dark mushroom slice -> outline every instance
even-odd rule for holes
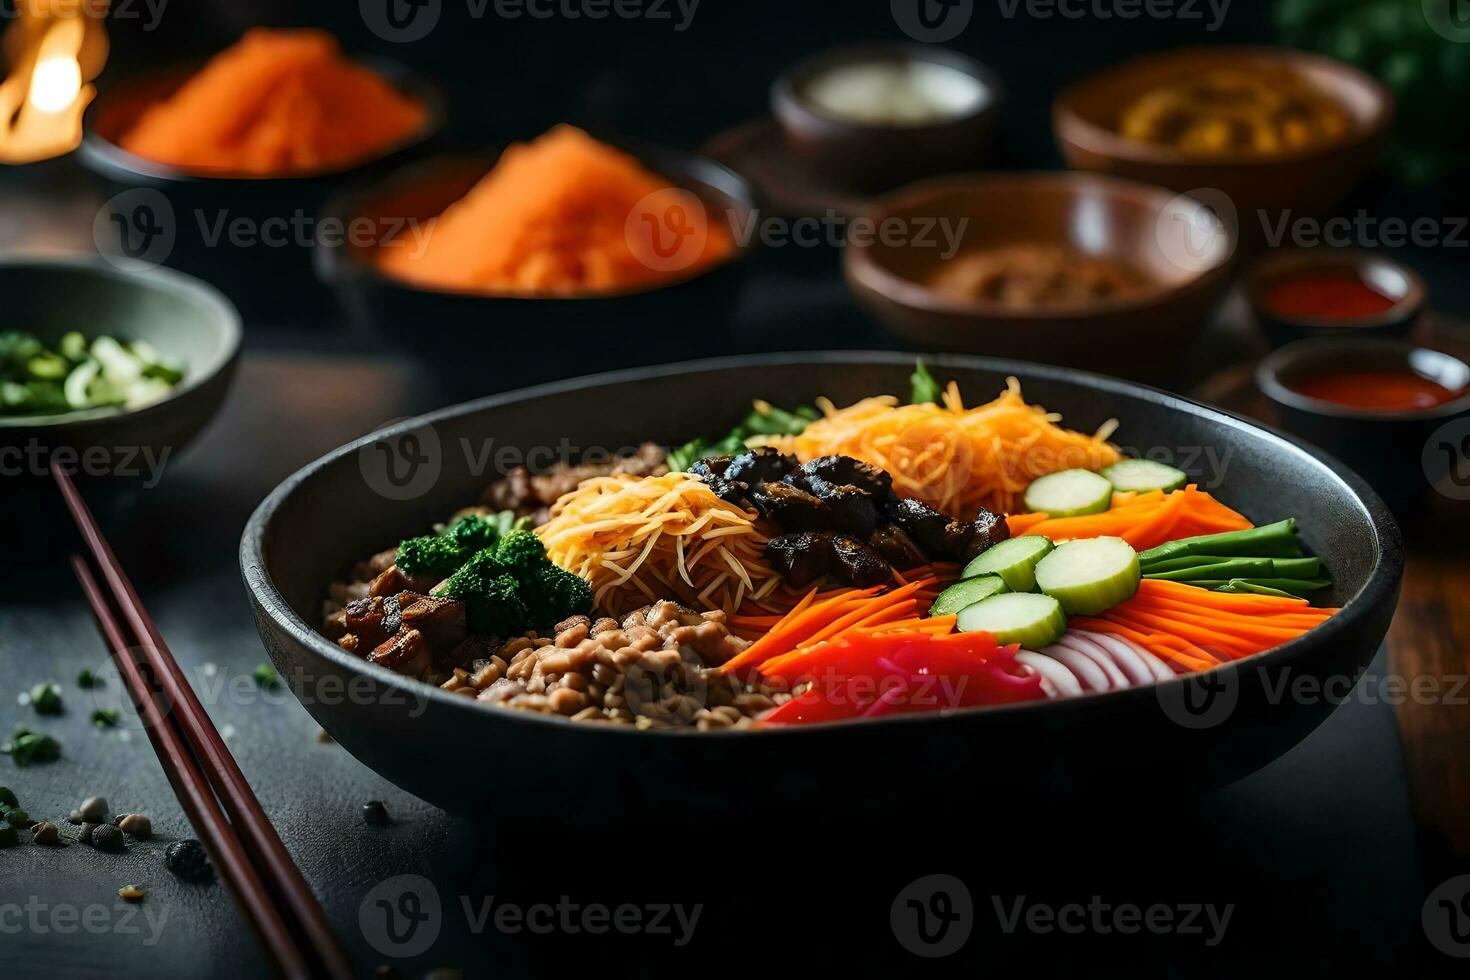
[[[722,500],[736,505],[743,506],[749,492],[749,486],[743,482],[733,481],[714,476],[699,476],[700,480],[710,487],[713,493]]]
[[[762,516],[787,532],[827,530],[833,528],[833,515],[827,503],[807,492],[784,482],[766,482],[752,489],[747,498]]]
[[[877,528],[869,538],[868,543],[895,569],[904,570],[925,564],[928,560],[920,548],[901,528],[893,524],[886,524]]]
[[[766,545],[765,556],[769,564],[792,586],[800,587],[819,579],[830,571],[833,563],[833,539],[830,534],[822,532],[800,532],[781,535],[770,540]]]
[[[892,483],[892,477],[880,468],[864,461],[848,456],[831,455],[817,458],[801,465],[800,471],[805,481],[811,485],[815,493],[815,479],[834,485],[852,485],[860,487],[881,500],[890,494]]]
[[[688,471],[691,475],[705,479],[712,478],[724,478],[727,470],[733,459],[731,455],[715,455],[703,458],[694,462],[689,466]]]
[[[809,479],[812,495],[824,501],[833,515],[833,529],[866,540],[878,526],[880,519],[877,500],[867,490],[855,485],[839,485],[830,483],[816,476]]]
[[[788,454],[784,454],[771,447],[758,447],[735,455],[722,475],[724,479],[743,482],[753,487],[760,483],[779,481],[798,466],[796,458]]]
[[[918,500],[889,496],[884,503],[884,514],[911,538],[930,559],[941,558],[946,543],[945,529],[951,518]]]
[[[1000,542],[1010,538],[1009,527],[1004,517],[982,508],[974,522],[974,532],[966,548],[963,559],[967,562]]]
[[[854,586],[863,587],[886,583],[892,581],[892,569],[876,550],[859,540],[845,535],[837,535],[832,538],[832,572],[842,580]]]

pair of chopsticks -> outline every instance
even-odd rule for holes
[[[65,471],[53,461],[50,470],[108,590],[105,594],[84,557],[72,555],[72,566],[173,790],[269,961],[281,976],[352,978],[352,965],[318,902],[275,831],[263,809],[156,628],[78,491]]]

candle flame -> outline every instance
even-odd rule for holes
[[[65,154],[77,146],[82,136],[82,115],[96,91],[84,77],[81,53],[89,31],[102,31],[101,20],[78,8],[44,21],[18,20],[9,30],[36,38],[14,58],[14,69],[0,84],[0,162],[16,164],[37,161]]]

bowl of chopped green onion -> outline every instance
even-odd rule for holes
[[[127,475],[121,462],[145,452],[173,457],[216,413],[232,376],[240,339],[240,318],[229,302],[213,288],[186,275],[144,264],[77,256],[73,257],[11,257],[0,259],[0,291],[7,299],[0,313],[0,476],[9,477],[41,476],[52,459],[93,476],[101,473]]]

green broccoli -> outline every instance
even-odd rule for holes
[[[534,573],[532,580],[524,585],[523,589],[533,626],[542,631],[548,630],[562,620],[574,615],[590,613],[593,603],[593,594],[588,582],[579,576],[548,562]]]
[[[495,549],[495,558],[523,584],[528,584],[537,571],[549,564],[546,549],[534,532],[527,530],[514,530],[501,539]]]
[[[467,623],[471,632],[509,637],[524,633],[529,617],[529,612],[516,579],[496,558],[493,550],[487,548],[477,553],[452,574],[442,586],[435,590],[434,594],[464,602],[466,609]]]
[[[426,574],[449,575],[480,551],[494,547],[501,536],[522,521],[508,511],[486,517],[468,515],[454,522],[440,534],[411,538],[401,542],[396,560],[397,567],[409,574]]]

